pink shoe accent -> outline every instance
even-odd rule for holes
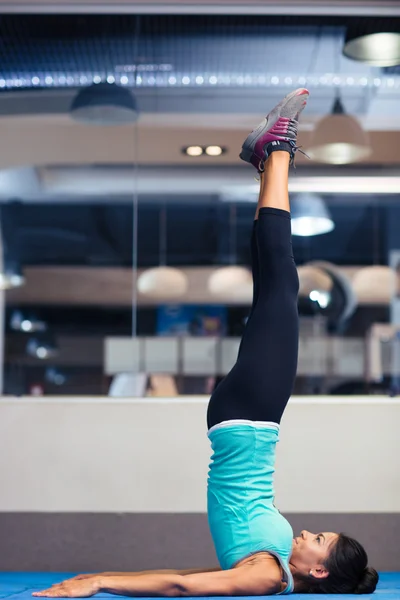
[[[242,151],[240,155],[243,161],[250,162],[258,171],[262,162],[266,158],[264,149],[266,145],[274,141],[281,141],[289,143],[293,148],[293,155],[297,148],[297,134],[298,118],[305,106],[309,93],[307,89],[301,88],[289,94],[271,111],[264,120],[246,139],[242,147]]]

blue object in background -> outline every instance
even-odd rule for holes
[[[164,305],[158,307],[157,318],[157,335],[162,336],[197,336],[201,337],[206,336],[214,337],[225,336],[227,331],[227,310],[225,306],[193,305]]]

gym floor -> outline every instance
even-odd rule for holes
[[[51,584],[59,582],[75,575],[71,573],[0,573],[0,598],[5,598],[15,600],[27,600],[32,598],[32,592],[48,588]],[[381,573],[379,585],[375,593],[361,596],[365,600],[400,600],[400,573]],[[307,595],[307,600],[321,600],[321,595]],[[290,596],[293,600],[304,599],[304,595],[298,594],[294,594]],[[332,600],[343,598],[343,595],[329,595],[329,599]],[[97,597],[106,597],[110,598],[110,594],[98,594]],[[351,596],[346,595],[347,598]]]

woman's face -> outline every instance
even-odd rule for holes
[[[330,575],[324,566],[324,563],[328,557],[332,548],[338,539],[338,534],[330,532],[324,532],[315,534],[303,529],[299,537],[294,538],[293,543],[293,547],[290,562],[294,572],[304,576],[313,576],[317,578],[323,578]]]

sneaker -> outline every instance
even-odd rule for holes
[[[253,132],[249,134],[244,143],[240,155],[241,159],[252,164],[260,172],[264,171],[265,161],[273,150],[287,150],[291,156],[291,163],[293,162],[295,152],[299,149],[297,145],[298,121],[299,116],[306,105],[309,94],[308,89],[300,88],[287,95],[265,118]]]

